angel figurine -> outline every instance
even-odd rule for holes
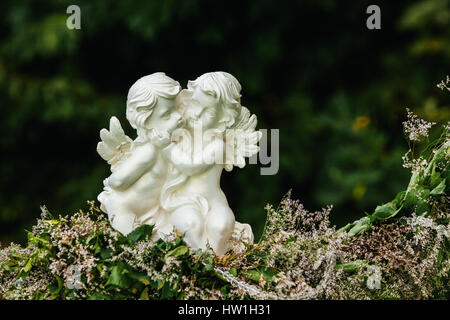
[[[234,166],[245,167],[244,157],[249,157],[259,151],[257,144],[261,137],[261,132],[254,131],[257,123],[255,115],[250,116],[249,110],[241,105],[240,100],[241,85],[232,75],[224,72],[213,72],[204,74],[195,80],[188,82],[188,89],[181,92],[178,107],[183,116],[185,128],[174,132],[173,137],[175,141],[161,151],[169,161],[169,173],[161,194],[161,205],[169,214],[169,222],[181,233],[185,235],[186,242],[195,248],[204,248],[209,245],[219,255],[225,253],[233,234],[252,242],[253,236],[250,225],[236,222],[234,215],[220,186],[220,179],[223,169],[231,171]]]
[[[183,235],[186,242],[193,248],[205,248],[209,246],[218,254],[225,254],[231,238],[253,242],[253,235],[250,225],[236,222],[225,195],[220,187],[220,179],[223,169],[231,171],[234,166],[245,167],[245,159],[260,151],[257,145],[262,133],[255,131],[257,117],[240,104],[241,84],[231,75],[224,72],[205,73],[194,81],[188,81],[188,90],[181,90],[178,82],[159,72],[139,79],[129,90],[127,102],[127,119],[137,131],[137,137],[134,141],[126,136],[117,118],[111,117],[110,130],[102,129],[100,133],[102,141],[98,144],[97,151],[111,166],[112,173],[104,182],[104,190],[98,197],[102,210],[108,214],[113,227],[125,235],[142,223],[154,225],[154,238],[163,237],[174,230]]]
[[[141,78],[133,84],[128,93],[127,102],[126,116],[132,127],[137,130],[137,137],[134,141],[125,134],[117,117],[112,117],[110,121],[110,130],[103,129],[99,132],[102,141],[97,145],[97,150],[101,157],[111,165],[111,175],[104,182],[104,190],[98,197],[101,209],[108,214],[110,222],[115,229],[126,235],[138,225],[145,223],[153,224],[161,230],[167,227],[166,216],[161,210],[159,203],[161,189],[165,181],[167,170],[167,162],[161,157],[159,141],[170,141],[170,134],[183,122],[175,106],[175,99],[182,88],[178,82],[163,73],[159,72]]]

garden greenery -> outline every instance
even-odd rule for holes
[[[412,175],[406,190],[399,193],[392,201],[377,207],[374,212],[338,230],[328,221],[332,206],[317,212],[310,212],[298,201],[290,199],[289,192],[277,208],[267,205],[267,218],[262,237],[258,243],[250,244],[231,239],[230,250],[222,256],[217,256],[210,250],[194,250],[188,247],[176,230],[166,239],[152,240],[153,226],[141,225],[126,237],[112,229],[106,216],[90,201],[88,211],[64,217],[55,217],[43,206],[41,217],[31,231],[27,231],[28,243],[24,248],[14,243],[0,251],[0,299],[420,299],[448,299],[450,269],[449,246],[449,189],[450,127],[447,123],[440,138],[430,144],[419,156],[415,158],[414,143],[428,137],[428,130],[433,124],[420,119],[408,110],[408,119],[404,124],[404,130],[411,143],[409,151],[404,157],[404,166],[411,169]]]

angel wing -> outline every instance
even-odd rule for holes
[[[262,133],[255,130],[257,123],[256,115],[250,115],[250,111],[246,107],[242,106],[241,111],[233,126],[226,131],[226,159],[225,170],[230,171],[236,166],[242,169],[246,164],[245,157],[250,157],[260,151],[257,145],[258,141],[261,139]]]
[[[113,116],[110,120],[110,127],[109,131],[103,128],[100,132],[100,136],[101,140],[97,146],[97,151],[99,155],[111,165],[111,172],[114,168],[119,163],[124,160],[131,147],[133,140],[125,134],[121,126],[120,122],[117,118]]]

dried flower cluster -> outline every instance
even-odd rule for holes
[[[435,230],[437,225],[430,219],[414,215],[412,218],[405,219],[392,223],[381,223],[372,227],[363,237],[355,238],[345,246],[345,259],[365,261],[379,268],[381,279],[380,288],[372,292],[365,290],[356,290],[353,299],[367,299],[371,298],[382,299],[416,299],[445,298],[448,294],[448,282],[450,262],[448,258],[439,258],[448,254],[449,227],[441,225],[437,229],[447,229],[443,233]],[[360,278],[360,285],[364,283],[368,271],[363,268],[356,273],[354,277]],[[343,297],[344,292],[340,292],[340,298],[348,298],[347,294]],[[343,284],[348,280],[343,280]]]
[[[277,210],[268,207],[268,223],[265,230],[272,230],[260,243],[249,247],[244,253],[238,250],[217,262],[221,267],[231,273],[236,274],[233,292],[236,296],[259,298],[282,299],[411,299],[446,298],[449,293],[448,283],[450,267],[449,250],[448,244],[450,233],[449,226],[438,224],[431,219],[415,215],[409,218],[375,224],[368,231],[357,236],[350,236],[347,232],[337,231],[328,224],[329,209],[313,213],[307,212],[299,202],[289,199],[289,193]],[[253,284],[253,288],[244,288],[249,279]],[[445,218],[450,218],[448,209]]]
[[[448,198],[440,204],[440,218],[446,220],[448,224],[440,224],[433,219],[415,215],[398,220],[376,223],[367,231],[356,236],[330,226],[329,217],[331,207],[317,212],[308,212],[299,201],[291,200],[288,193],[277,210],[268,205],[268,217],[264,236],[259,243],[253,244],[234,242],[231,250],[222,256],[216,256],[210,251],[193,250],[187,247],[181,238],[174,235],[166,240],[151,241],[151,228],[140,227],[126,239],[109,227],[106,219],[93,208],[86,214],[79,212],[70,218],[48,219],[49,211],[43,210],[43,217],[29,235],[31,243],[25,248],[12,244],[0,252],[0,296],[6,299],[172,299],[239,299],[246,298],[269,299],[382,299],[386,298],[407,299],[444,298],[448,296],[448,281],[450,269],[449,251]],[[70,271],[76,265],[77,275]]]
[[[411,155],[413,151],[409,150],[402,156],[403,163],[403,167],[411,170],[412,174],[413,173],[419,174],[425,170],[428,166],[429,165],[427,160],[421,157],[417,158],[415,158]]]
[[[446,77],[445,83],[443,79],[438,85],[437,83],[437,86],[438,88],[442,90],[446,89],[446,90],[450,91],[450,78],[448,74]]]
[[[0,251],[0,299],[145,299],[156,298],[167,299],[171,298],[196,299],[223,299],[226,282],[214,274],[213,253],[209,250],[205,252],[191,250],[178,235],[172,234],[164,240],[152,241],[152,227],[147,225],[139,227],[126,238],[113,229],[104,214],[90,201],[90,210],[86,213],[81,211],[69,217],[60,217],[55,220],[45,207],[42,208],[42,215],[28,236],[29,244],[24,248],[14,243]]]
[[[407,121],[403,122],[404,133],[408,136],[409,140],[414,141],[419,141],[423,138],[428,136],[428,132],[431,127],[436,123],[432,122],[429,122],[425,120],[421,119],[407,108],[406,107],[407,115]]]

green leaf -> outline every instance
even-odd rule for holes
[[[273,277],[274,276],[279,272],[276,269],[272,268],[264,268],[260,271],[262,271],[263,277],[265,281],[271,281]]]
[[[184,255],[189,252],[189,247],[185,246],[180,246],[167,253],[164,257],[164,260],[165,262],[168,257],[179,257]]]
[[[361,267],[367,264],[368,263],[362,260],[357,260],[350,262],[336,265],[334,270],[343,269],[344,272],[350,273],[358,271]]]
[[[104,260],[111,258],[113,254],[114,253],[112,249],[108,248],[101,248],[100,253],[101,258]]]
[[[393,202],[390,202],[383,205],[377,207],[372,217],[377,220],[385,220],[390,218],[396,215],[400,210],[401,209],[396,209],[396,208]]]
[[[350,230],[354,225],[354,223],[349,223],[343,227],[337,230],[340,232],[345,232]]]
[[[63,287],[64,285],[63,280],[57,275],[53,274],[53,275],[57,281],[57,285],[53,285],[49,287],[50,292],[53,296],[57,296]]]
[[[410,211],[414,211],[419,215],[425,214],[426,212],[430,212],[430,207],[428,203],[428,201],[430,194],[430,190],[422,186],[417,186],[416,189],[411,190],[405,201],[405,205],[408,205]]]
[[[27,232],[27,236],[28,240],[31,244],[34,244],[38,246],[41,244],[44,245],[48,245],[49,243],[49,241],[47,239],[33,235],[32,232],[28,231],[25,232]]]
[[[446,181],[444,180],[442,180],[439,185],[434,188],[430,193],[430,195],[442,195],[440,194],[444,193],[446,185]]]
[[[139,300],[149,300],[148,292],[148,288],[146,287],[141,293],[141,294],[139,298]]]
[[[58,285],[53,283],[54,284],[51,284],[48,288],[50,293],[54,296],[58,295],[57,294],[56,292],[58,291]]]
[[[157,290],[161,290],[163,288],[164,284],[165,283],[161,280],[158,280],[157,283],[157,287],[156,285]]]
[[[447,140],[447,142],[442,145],[436,152],[433,158],[434,161],[437,162],[441,161],[445,161],[446,153],[448,154],[450,145]]]
[[[43,220],[43,222],[47,223],[53,226],[59,224],[60,222],[61,221],[54,219],[50,219],[52,220]]]
[[[396,208],[400,208],[405,198],[406,192],[407,191],[402,191],[398,193],[393,201],[392,201]]]
[[[426,202],[427,201],[430,194],[430,190],[420,185],[418,185],[413,189],[411,188],[407,193],[405,199],[404,205],[404,209],[405,209],[411,212],[415,210],[417,214],[420,214],[417,210],[418,207],[422,208],[422,210],[427,207]]]
[[[261,276],[262,274],[262,278],[266,281],[271,281],[274,275],[275,275],[279,272],[275,269],[271,268],[262,268],[261,270],[257,269],[253,269],[244,271],[242,273],[246,278],[256,282],[260,282]]]
[[[168,299],[174,297],[176,294],[176,289],[172,288],[168,282],[165,282],[162,288],[161,299]]]
[[[435,165],[433,165],[433,167],[430,182],[431,187],[434,188],[440,183],[442,179],[440,173],[435,171]]]
[[[421,202],[417,207],[415,212],[416,212],[417,215],[428,216],[428,215],[430,212],[430,206],[429,204],[425,202]]]
[[[149,285],[151,281],[151,279],[147,274],[133,271],[129,271],[131,272],[128,272],[128,276],[133,279],[138,281],[145,285]]]
[[[406,192],[408,193],[413,187],[420,184],[420,176],[418,172],[414,172],[412,175]]]
[[[204,271],[212,271],[214,268],[214,261],[212,256],[211,255],[207,255],[204,259]]]
[[[360,233],[365,231],[369,229],[370,227],[370,223],[366,223],[368,224],[358,224],[353,227],[353,229],[352,227],[348,233],[352,236],[360,234]]]
[[[108,300],[112,299],[108,296],[102,293],[98,292],[95,293],[93,293],[90,297],[89,295],[88,300]]]
[[[368,217],[364,217],[360,219],[354,222],[354,223],[347,227],[349,235],[356,235],[370,228],[371,224],[371,219]]]
[[[220,289],[220,290],[223,295],[223,299],[226,300],[227,300],[227,297],[228,291],[230,287],[231,286],[227,284],[223,286]]]
[[[152,225],[146,225],[146,224],[140,226],[131,232],[127,237],[129,241],[133,244],[139,241],[150,239],[151,239],[154,226]]]
[[[252,270],[247,270],[242,273],[246,278],[253,281],[258,282],[260,281],[261,273],[259,270],[255,269],[250,269]]]
[[[32,266],[32,260],[30,259],[29,258],[27,262],[21,271],[22,272],[27,273],[31,270]]]
[[[128,272],[127,270],[120,266],[115,266],[111,268],[111,273],[106,284],[107,285],[114,285],[121,288],[126,289],[130,288],[129,287],[129,282],[126,275]]]
[[[93,248],[94,250],[94,254],[98,254],[101,253],[102,249],[100,246],[98,239],[97,240]],[[87,243],[89,243],[88,241]]]

